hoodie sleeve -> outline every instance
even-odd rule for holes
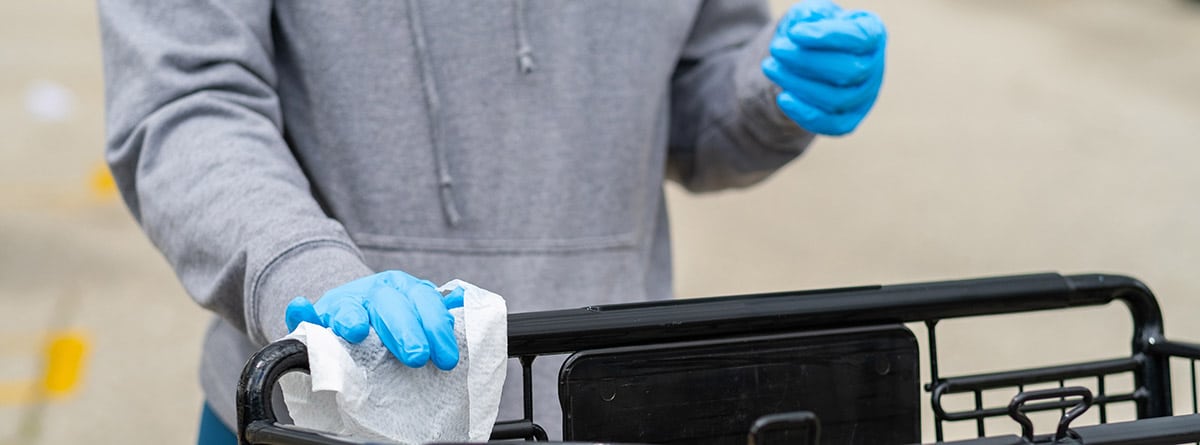
[[[814,137],[786,117],[774,102],[780,90],[762,74],[761,62],[769,53],[769,46],[775,27],[766,4],[760,0],[707,0],[699,11],[673,77],[668,177],[694,192],[709,191],[755,184],[803,152]]]
[[[199,304],[219,315],[261,344],[285,335],[284,309],[289,299],[300,295],[315,298],[331,287],[371,273],[341,224],[326,215],[313,196],[304,172],[284,141],[274,65],[271,26],[271,1],[161,0],[148,1],[99,0],[106,89],[106,157],[127,206],[150,239],[169,261],[189,295]]]

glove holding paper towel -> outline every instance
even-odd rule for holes
[[[396,358],[410,367],[419,368],[431,360],[439,369],[448,370],[454,368],[460,356],[454,336],[453,318],[447,310],[462,306],[463,290],[455,287],[445,299],[433,284],[399,270],[389,270],[361,278],[334,288],[324,294],[314,305],[303,297],[297,297],[289,303],[284,317],[290,333],[303,321],[330,328],[340,337],[352,343],[358,343],[364,340],[372,329]]]
[[[437,441],[487,441],[496,418],[501,391],[505,378],[507,354],[507,308],[500,296],[460,280],[453,280],[437,290],[463,289],[463,307],[450,310],[454,318],[454,332],[460,353],[459,364],[451,371],[442,371],[431,365],[413,369],[398,361],[384,346],[376,335],[369,335],[362,343],[350,344],[327,328],[303,322],[286,338],[295,338],[307,344],[311,374],[291,373],[280,379],[285,401],[296,425],[321,431],[367,439],[386,440],[413,444]]]

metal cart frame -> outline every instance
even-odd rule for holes
[[[497,423],[492,439],[523,438],[545,440],[545,434],[532,417],[531,365],[537,356],[607,348],[859,326],[920,322],[928,327],[928,358],[931,380],[924,386],[931,396],[937,439],[941,442],[943,422],[976,421],[979,438],[954,443],[975,445],[1047,443],[1120,444],[1161,444],[1200,441],[1200,415],[1172,416],[1169,360],[1174,356],[1192,362],[1193,412],[1196,406],[1195,360],[1200,360],[1200,345],[1166,340],[1159,305],[1150,290],[1138,280],[1126,276],[1093,274],[1064,276],[1053,273],[927,283],[862,287],[586,307],[579,309],[509,314],[509,354],[523,363],[525,407],[523,420]],[[938,373],[936,325],[946,319],[1106,305],[1115,301],[1123,302],[1134,321],[1130,355],[1114,359],[975,375],[944,377]],[[286,372],[308,369],[303,343],[284,340],[267,346],[248,361],[237,391],[240,443],[269,444],[358,444],[362,442],[277,423],[270,404],[273,383]],[[808,428],[815,444],[820,421],[810,413],[783,413],[761,418],[749,430],[751,443],[761,443],[761,433],[787,425]],[[1062,410],[1063,419],[1054,435],[1035,435],[1024,412]],[[986,437],[983,420],[1008,415],[1022,425],[1022,435]],[[1025,386],[1081,378],[1098,379],[1098,395],[1078,386],[1026,392]],[[983,407],[981,393],[986,390],[1012,387],[1017,394],[1007,407]],[[1105,376],[1132,371],[1134,391],[1117,394],[1105,393]],[[1114,403],[1135,403],[1137,421],[1108,423],[1106,407]],[[973,392],[975,409],[948,412],[940,403],[943,395]],[[1070,421],[1092,405],[1099,410],[1101,425],[1071,428]]]

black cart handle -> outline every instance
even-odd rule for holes
[[[242,374],[243,378],[239,383],[237,397],[239,418],[252,418],[274,423],[277,419],[272,409],[271,403],[275,384],[281,376],[292,371],[309,371],[309,365],[306,346],[298,340],[286,339],[271,344],[256,353],[246,364]]]
[[[248,430],[253,430],[252,425],[275,425],[277,418],[273,411],[272,400],[275,382],[283,375],[292,371],[308,371],[309,367],[306,346],[298,340],[287,339],[270,344],[257,352],[249,359],[244,368],[237,389],[238,439],[241,444],[259,443],[249,437]],[[255,432],[249,431],[250,436]]]
[[[1127,276],[1097,274],[1064,276],[1053,273],[914,284],[860,287],[596,306],[564,310],[510,314],[508,318],[509,354],[513,357],[575,352],[579,350],[779,332],[788,332],[820,328],[899,323],[1101,305],[1120,299],[1128,306],[1135,324],[1135,342],[1150,344],[1162,338],[1162,316],[1154,296],[1144,284]]]

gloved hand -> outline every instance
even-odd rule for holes
[[[770,46],[770,55],[761,63],[765,75],[784,90],[776,98],[777,105],[792,120],[810,132],[827,135],[844,135],[854,130],[873,106],[882,82],[885,61],[886,29],[876,14],[864,11],[845,11],[828,0],[806,0],[792,6],[779,23]]]
[[[386,348],[403,363],[411,367],[422,367],[430,360],[441,370],[452,370],[459,362],[459,352],[454,331],[454,319],[448,310],[463,306],[463,288],[457,288],[444,298],[430,281],[418,279],[402,271],[386,271],[355,280],[326,292],[314,305],[303,297],[294,298],[286,308],[285,319],[290,333],[303,321],[330,328],[335,334],[352,343],[362,342],[373,328]]]

